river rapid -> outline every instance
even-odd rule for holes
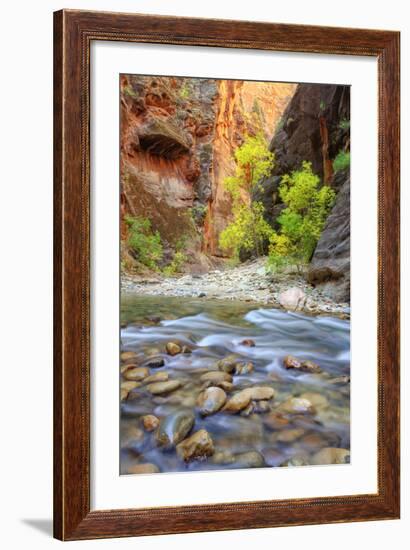
[[[175,297],[157,297],[123,293],[121,300],[121,354],[120,383],[121,387],[120,444],[122,474],[188,471],[233,468],[296,466],[349,462],[350,456],[350,321],[328,316],[309,316],[242,302]],[[313,362],[320,372],[284,367],[288,355],[301,362]],[[218,387],[210,392],[206,403],[208,410],[204,415],[203,396],[205,391]],[[228,402],[241,391],[244,403],[238,398]],[[169,343],[178,347],[166,350]]]

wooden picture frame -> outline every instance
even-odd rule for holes
[[[61,540],[68,540],[220,530],[390,519],[398,518],[400,506],[399,411],[399,103],[399,32],[219,20],[211,20],[143,15],[64,10],[54,13],[54,395],[54,535]],[[350,496],[122,510],[90,510],[90,234],[90,185],[89,114],[90,46],[93,40],[153,43],[365,56],[376,57],[378,62],[379,117],[378,208],[378,493]]]

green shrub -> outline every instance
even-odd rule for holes
[[[236,165],[235,175],[225,178],[224,183],[225,188],[231,196],[232,202],[233,221],[221,232],[219,243],[222,249],[232,252],[234,257],[238,259],[241,250],[253,253],[259,256],[263,254],[263,244],[269,237],[271,228],[264,218],[264,206],[259,202],[251,202],[250,196],[259,184],[262,178],[270,175],[274,162],[274,155],[269,150],[265,139],[261,133],[255,136],[248,136],[240,147],[234,153]]]
[[[264,206],[259,202],[254,202],[249,205],[242,204],[234,207],[234,221],[227,226],[221,233],[219,242],[222,249],[233,251],[233,255],[236,260],[239,259],[239,255],[241,250],[254,253],[258,256],[263,255],[264,242],[269,240],[272,230],[269,224],[264,218]]]
[[[125,85],[123,89],[123,94],[127,95],[135,99],[137,96],[137,95],[131,86],[132,85]]]
[[[350,165],[350,152],[346,152],[342,150],[337,154],[333,162],[333,168],[335,172],[337,172],[345,169],[349,167]]]
[[[289,264],[297,265],[299,267],[309,261],[313,253],[323,228],[327,216],[334,202],[335,192],[327,185],[320,187],[320,178],[312,172],[311,162],[303,162],[301,170],[292,172],[292,174],[283,176],[279,189],[279,194],[286,207],[277,219],[280,226],[279,232],[272,231],[270,238],[268,265],[274,271],[280,269]]]
[[[188,83],[186,81],[181,87],[179,91],[179,94],[182,99],[187,99],[190,95],[191,91]]]
[[[171,276],[178,273],[181,273],[184,265],[187,260],[187,256],[181,251],[175,251],[172,261],[169,265],[165,266],[163,270],[163,274],[167,276]]]
[[[163,253],[163,248],[160,235],[158,231],[153,231],[151,227],[151,223],[149,219],[139,216],[136,217],[126,216],[125,221],[129,229],[129,234],[127,243],[130,249],[132,249],[136,256],[139,262],[153,270],[158,270],[158,262],[162,259]]]
[[[347,129],[350,128],[350,120],[348,119],[341,119],[339,123],[339,128],[343,129]]]

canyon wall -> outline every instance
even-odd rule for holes
[[[153,229],[159,231],[165,247],[164,261],[170,256],[180,237],[185,236],[185,251],[189,258],[191,270],[203,271],[224,255],[218,245],[220,233],[231,220],[231,201],[224,188],[223,180],[234,173],[233,153],[242,143],[247,134],[253,135],[262,130],[268,140],[295,91],[295,84],[272,84],[240,81],[123,75],[121,81],[121,234],[124,243],[127,235],[126,215],[150,218]]]
[[[308,84],[299,84],[295,93],[284,113],[269,147],[275,154],[275,164],[270,176],[262,182],[262,190],[255,193],[254,199],[260,200],[264,205],[267,219],[275,227],[277,217],[283,209],[278,192],[278,187],[282,176],[300,168],[303,160],[311,161],[314,172],[320,176],[322,182],[334,188],[337,193],[336,202],[330,214],[309,266],[308,279],[312,284],[319,285],[333,298],[344,301],[349,301],[350,284],[350,168],[334,173],[333,161],[340,151],[350,151],[350,90],[348,86]]]
[[[210,194],[209,175],[212,162],[212,146],[217,88],[213,80],[201,79],[182,79],[163,77],[147,77],[123,75],[121,81],[121,234],[125,242],[127,234],[127,226],[124,221],[126,215],[141,216],[150,220],[153,230],[160,232],[165,251],[164,262],[171,255],[176,243],[184,236],[187,255],[203,270],[210,265],[205,255],[201,253],[202,245],[201,225],[205,214],[204,209]]]

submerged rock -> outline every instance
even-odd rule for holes
[[[169,449],[175,446],[185,438],[193,427],[195,420],[194,414],[190,411],[178,411],[180,412],[168,415],[161,420],[157,431],[156,438],[158,445],[166,449]]]
[[[177,389],[182,385],[181,381],[177,380],[170,380],[162,382],[157,382],[147,385],[147,389],[151,394],[155,395],[159,395],[168,393]]]
[[[232,466],[236,468],[255,468],[267,466],[266,465],[264,458],[262,454],[256,451],[249,451],[244,453],[236,454],[233,461]]]
[[[159,425],[159,420],[155,415],[149,414],[145,415],[141,418],[143,426],[146,431],[151,432],[155,430]]]
[[[279,431],[277,435],[275,436],[275,440],[282,443],[290,443],[295,441],[301,437],[305,434],[305,430],[301,428],[294,428],[292,429],[287,429]]]
[[[305,399],[306,399],[311,402],[312,405],[318,410],[325,409],[329,407],[329,402],[326,396],[316,392],[306,392],[302,394],[301,394],[300,398]]]
[[[315,414],[316,412],[315,408],[309,400],[298,397],[290,397],[285,401],[280,404],[279,410],[291,414]]]
[[[275,411],[263,416],[263,422],[266,427],[272,430],[277,430],[282,429],[286,427],[290,424],[290,420],[280,413]]]
[[[186,462],[193,460],[202,460],[210,456],[214,453],[214,447],[212,439],[209,434],[205,429],[201,429],[194,433],[176,446],[177,455]]]
[[[336,377],[329,380],[328,383],[332,385],[342,386],[350,383],[350,376],[339,376],[341,377]]]
[[[231,354],[221,359],[217,362],[217,365],[218,369],[226,373],[233,373],[235,370],[236,366],[240,359],[241,358],[237,355],[235,354]]]
[[[142,430],[138,427],[134,425],[129,425],[121,429],[120,437],[120,441],[121,447],[126,448],[136,444],[140,442],[144,439],[144,434]]]
[[[129,467],[128,466],[127,473],[130,474],[147,474],[158,473],[160,472],[159,468],[155,464],[149,463],[143,463],[139,464],[136,464]]]
[[[312,361],[308,360],[301,361],[293,356],[289,355],[284,358],[283,363],[286,369],[294,369],[302,372],[309,373],[320,373],[321,371],[320,367]]]
[[[301,363],[300,371],[315,374],[322,372],[320,366],[315,363],[314,362],[309,360],[306,360]]]
[[[350,462],[350,452],[348,449],[329,447],[321,449],[318,453],[314,454],[311,460],[311,464],[317,465],[328,464],[345,464]]]
[[[263,456],[266,464],[272,467],[275,467],[280,465],[284,460],[284,455],[280,452],[277,450],[273,448],[263,449],[262,454]]]
[[[236,375],[242,375],[247,374],[253,371],[254,370],[254,366],[252,362],[248,362],[246,363],[240,363],[236,364],[235,369],[235,371],[234,371]]]
[[[257,401],[252,402],[254,406],[253,408],[253,412],[257,414],[264,414],[270,412],[271,408],[271,405],[268,400],[261,400]]]
[[[205,416],[212,414],[218,411],[223,406],[225,402],[227,397],[225,391],[218,387],[210,387],[203,392],[199,395],[197,403],[201,414]]]
[[[235,455],[231,452],[227,450],[221,451],[223,450],[217,450],[219,451],[215,451],[210,461],[214,464],[219,464],[223,465],[232,464],[235,460]]]
[[[298,360],[298,359],[291,355],[287,355],[283,360],[283,363],[286,369],[299,369],[301,365],[301,361]]]

